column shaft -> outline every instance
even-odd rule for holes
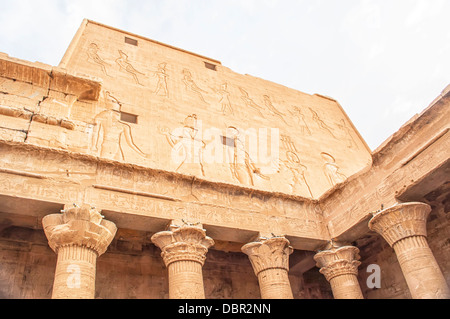
[[[397,242],[393,246],[406,281],[411,293],[412,298],[417,299],[450,298],[450,293],[445,279],[433,254],[428,245],[426,238],[423,236],[415,236],[405,238]]]
[[[333,295],[335,299],[364,299],[362,293],[358,280],[356,276],[352,274],[342,274],[344,275],[337,276],[331,279],[330,280],[330,284],[332,288]]]
[[[276,268],[260,271],[257,277],[258,277],[262,299],[293,299],[293,295],[288,276],[288,272],[286,269]]]
[[[204,299],[205,295],[203,285],[202,264],[194,261],[184,260],[173,262],[168,265],[169,287],[169,299]]]
[[[433,254],[428,245],[426,237],[427,236],[426,223],[428,217],[431,211],[431,207],[426,204],[417,202],[400,204],[384,210],[374,215],[369,224],[370,229],[380,234],[389,244],[394,249],[412,297],[415,299],[450,299],[450,290]]]
[[[214,241],[210,237],[206,236],[206,232],[200,225],[194,226],[186,225],[176,226],[176,222],[172,221],[168,231],[159,232],[152,236],[151,241],[160,248],[162,252],[161,255],[168,270],[169,288],[169,299],[205,299],[202,269],[209,248],[214,245]]]
[[[97,253],[91,249],[81,246],[70,245],[66,246],[63,246],[58,249],[57,265],[56,266],[52,297],[54,299],[93,299],[95,296],[95,289],[96,267]]]
[[[242,247],[242,251],[248,255],[254,271],[258,279],[262,299],[293,299],[293,295],[288,276],[289,264],[289,256],[293,251],[288,240],[283,237],[264,238],[260,237],[258,241],[247,244]]]

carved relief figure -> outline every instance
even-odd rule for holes
[[[158,80],[155,92],[156,95],[160,94],[160,91],[162,96],[169,97],[169,92],[168,88],[167,81],[168,76],[166,72],[166,63],[161,63],[158,65],[158,69],[154,74],[158,79]]]
[[[302,164],[297,153],[292,151],[287,151],[286,153],[287,161],[283,161],[282,164],[288,169],[289,169],[292,174],[292,180],[290,184],[293,193],[301,193],[305,185],[312,199],[313,195],[309,185],[306,179],[305,174],[307,170],[306,166]]]
[[[122,144],[122,137],[124,137],[127,145],[133,149],[136,153],[145,158],[149,158],[149,156],[142,151],[134,142],[132,135],[131,126],[125,123],[120,120],[120,102],[106,91],[105,95],[105,99],[107,110],[103,111],[94,118],[95,124],[93,135],[93,151],[100,151],[100,156],[111,159],[120,160],[125,160]]]
[[[306,179],[305,174],[307,170],[307,167],[301,163],[295,144],[289,136],[283,135],[281,137],[282,144],[284,149],[286,149],[286,156],[287,160],[281,161],[281,165],[288,169],[292,175],[292,180],[290,184],[293,193],[300,193],[303,191],[303,187],[307,188],[310,195],[313,197],[310,187]]]
[[[350,148],[354,148],[359,149],[357,144],[353,138],[352,136],[352,132],[347,125],[344,119],[341,119],[340,123],[338,126],[345,132],[347,141],[347,146]]]
[[[222,84],[220,90],[215,90],[218,95],[220,95],[220,99],[219,103],[221,106],[221,112],[225,115],[233,115],[234,113],[229,97],[230,93],[227,90],[227,83],[223,83],[225,84]]]
[[[268,180],[269,178],[261,173],[259,168],[257,168],[254,162],[250,157],[249,153],[245,150],[245,137],[242,137],[239,130],[235,127],[229,126],[226,134],[227,138],[234,140],[234,147],[228,147],[227,149],[228,163],[230,163],[230,168],[232,176],[238,180],[241,184],[254,186],[254,173],[263,179]]]
[[[205,176],[202,154],[203,153],[203,149],[206,145],[201,137],[197,137],[198,130],[197,125],[197,114],[191,114],[183,122],[184,125],[182,129],[177,129],[172,132],[170,132],[168,128],[160,128],[160,133],[166,136],[167,141],[172,148],[172,154],[171,159],[176,163],[176,171],[188,172],[190,169],[192,174],[197,175]]]
[[[185,85],[186,89],[187,89],[195,93],[202,101],[206,103],[205,99],[203,98],[202,91],[203,93],[207,93],[207,92],[199,88],[194,81],[192,77],[192,75],[190,71],[186,69],[184,69],[183,72],[184,76],[183,78],[183,82]]]
[[[324,123],[316,112],[310,108],[309,108],[311,112],[313,115],[313,119],[317,124],[319,128],[323,130],[328,132],[331,136],[335,138],[335,136],[332,132],[331,128]]]
[[[275,108],[272,103],[269,96],[267,95],[263,95],[264,99],[265,105],[270,112],[274,115],[278,117],[287,125],[288,125],[283,116],[286,115],[282,113]]]
[[[88,61],[96,64],[100,66],[102,70],[105,75],[109,76],[106,69],[106,66],[111,66],[101,58],[98,53],[99,49],[98,45],[95,43],[91,43],[88,48],[87,54],[88,56]]]
[[[124,51],[118,50],[120,55],[120,56],[117,60],[116,58],[116,62],[120,67],[120,69],[122,69],[131,74],[137,84],[142,85],[139,81],[137,74],[146,75],[136,70],[133,66],[128,60],[128,55],[123,52]]]
[[[242,94],[241,98],[244,102],[246,106],[251,108],[255,110],[263,117],[264,117],[261,111],[263,108],[255,103],[249,96],[249,95],[245,90],[240,87],[239,86],[239,90],[240,90]]]
[[[300,127],[302,134],[310,135],[312,134],[310,129],[305,120],[304,114],[303,114],[301,109],[299,107],[295,106],[293,106],[293,111],[288,110],[293,116],[297,118],[297,122],[300,126]]]
[[[322,152],[321,156],[325,162],[324,167],[323,165],[324,172],[331,186],[334,186],[345,181],[347,178],[345,175],[339,172],[340,167],[336,164],[335,159],[332,155]]]

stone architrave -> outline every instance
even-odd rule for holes
[[[104,253],[116,234],[117,229],[116,225],[112,222],[105,220],[101,214],[94,208],[89,205],[84,205],[80,207],[73,205],[65,205],[64,209],[61,214],[54,214],[45,216],[42,220],[44,231],[48,239],[49,245],[57,254],[57,262],[52,297],[54,299],[95,299],[96,259]]]
[[[258,278],[262,299],[293,299],[293,295],[288,276],[289,266],[289,255],[293,253],[293,249],[290,245],[290,242],[284,237],[278,237],[268,238],[260,237],[258,241],[249,243],[242,247],[242,251],[248,255],[254,271]]]
[[[426,222],[432,208],[427,204],[416,202],[400,204],[384,210],[376,214],[369,222],[369,228],[382,236],[394,250],[413,299],[450,299],[450,290],[433,254],[428,245],[427,238]]]
[[[209,248],[214,245],[214,240],[206,235],[206,231],[203,229],[201,224],[176,226],[173,221],[168,231],[159,232],[152,236],[151,241],[162,250],[161,255],[168,270],[169,286],[169,299],[204,299],[205,296],[202,269]]]
[[[358,272],[358,267],[361,263],[359,261],[359,248],[352,246],[343,246],[341,247],[334,247],[328,250],[321,251],[314,256],[314,260],[317,262],[317,266],[330,284],[332,288],[334,299],[363,299],[362,292],[357,278]]]

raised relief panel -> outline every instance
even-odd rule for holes
[[[223,66],[219,62],[200,55],[88,21],[78,41],[64,61],[68,71],[78,72],[103,79],[103,91],[111,91],[121,104],[115,112],[99,103],[95,106],[77,100],[72,107],[71,116],[76,126],[74,130],[80,136],[85,136],[87,152],[98,156],[197,177],[202,179],[272,192],[281,192],[293,196],[317,199],[342,180],[342,173],[346,178],[371,165],[370,152],[337,102],[319,95],[310,95],[255,77],[239,74]],[[296,149],[283,148],[282,135],[289,136]],[[271,135],[259,133],[265,131],[278,130],[278,140],[271,140]],[[124,41],[126,37],[138,40],[138,45]],[[70,135],[60,143],[75,143]],[[185,120],[193,121],[196,115],[196,126],[186,125]],[[332,156],[326,162],[321,155],[322,151]],[[133,115],[127,120],[127,114]]]

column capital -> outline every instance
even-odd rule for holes
[[[45,216],[42,221],[43,227],[51,248],[57,253],[59,248],[63,246],[72,246],[70,245],[82,246],[94,250],[99,257],[104,253],[116,234],[117,229],[116,225],[112,222],[105,220],[98,210],[84,203],[81,207],[74,204],[64,205],[64,210],[59,214],[53,214]]]
[[[278,237],[266,238],[260,237],[256,242],[249,243],[242,247],[241,251],[248,255],[256,275],[257,275],[262,271],[269,269],[283,269],[289,272],[289,255],[293,253],[293,249],[290,245],[289,240],[284,237]]]
[[[395,205],[374,215],[372,219],[369,222],[369,228],[379,234],[388,242],[391,247],[399,241],[405,238],[415,236],[427,236],[426,223],[428,217],[431,211],[431,207],[424,203],[414,202]]]
[[[159,247],[162,251],[161,255],[166,265],[167,266],[173,262],[186,260],[198,262],[203,266],[209,248],[214,245],[214,240],[206,235],[206,231],[201,226],[201,224],[194,226],[187,224],[180,226],[171,223],[168,231],[164,231],[154,234],[151,239],[154,244]]]
[[[358,248],[353,246],[343,246],[341,247],[334,247],[328,250],[320,251],[314,256],[314,260],[317,262],[316,266],[320,269],[320,273],[322,273],[326,278],[329,281],[335,277],[349,274],[357,276],[358,274],[358,268],[361,263],[359,261],[360,257]]]

